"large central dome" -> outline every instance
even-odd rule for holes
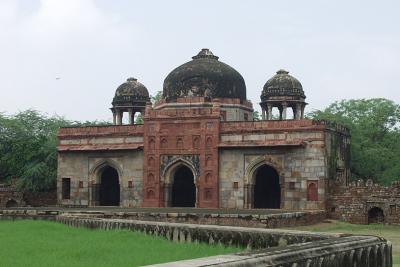
[[[179,97],[192,96],[203,96],[209,98],[238,98],[242,100],[246,100],[246,88],[244,80],[240,73],[225,63],[218,61],[218,57],[214,55],[209,49],[202,49],[196,56],[192,57],[192,60],[176,68],[168,75],[164,81],[163,90],[163,97],[167,100],[173,100]]]

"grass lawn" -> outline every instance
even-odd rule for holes
[[[138,266],[165,262],[238,252],[243,249],[237,248],[191,243],[175,243],[159,237],[149,236],[142,233],[123,230],[108,231],[69,227],[62,224],[53,222],[21,220],[22,221],[0,221],[0,266],[5,267],[32,266],[50,267],[59,266],[83,266],[87,267],[94,266],[98,267],[105,266]]]
[[[369,235],[373,235],[382,237],[392,242],[393,248],[393,259],[394,267],[400,267],[400,225],[380,225],[382,224],[362,225],[352,224],[341,222],[336,221],[332,221],[329,223],[322,223],[314,225],[309,226],[305,226],[290,228],[291,229],[322,232],[337,232],[354,234]]]

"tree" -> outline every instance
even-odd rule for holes
[[[7,180],[14,176],[18,177],[17,186],[23,191],[43,191],[55,188],[57,155],[56,150],[56,134],[58,127],[72,124],[60,116],[48,117],[34,110],[28,110],[12,116],[5,116],[3,113],[0,119],[0,164],[2,172],[0,179]]]
[[[314,119],[323,119],[337,122],[349,128],[351,135],[351,168],[352,178],[355,179],[371,177],[377,182],[387,184],[396,179],[400,178],[400,110],[400,106],[392,101],[381,98],[374,99],[344,100],[332,104],[322,111],[316,111],[307,115]]]
[[[135,124],[143,124],[143,120],[142,115],[141,113],[137,113],[139,114],[137,115],[135,120]]]
[[[107,123],[100,121],[91,122],[87,121],[82,123],[73,121],[69,121],[59,116],[49,116],[34,110],[27,110],[10,116],[0,113],[0,181],[7,182],[13,177],[17,177],[17,186],[22,191],[29,191],[33,192],[53,190],[56,185],[57,162],[56,139],[57,130],[61,127],[66,126],[82,126],[103,125]]]
[[[163,92],[161,91],[157,91],[155,95],[153,97],[152,95],[150,96],[151,100],[151,101],[154,107],[155,103],[156,103],[162,99]]]
[[[261,117],[258,111],[256,110],[254,110],[253,113],[253,120],[256,121],[260,121],[261,119]]]

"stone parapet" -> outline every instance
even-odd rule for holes
[[[57,135],[60,140],[66,137],[81,137],[104,136],[116,136],[114,135],[122,136],[143,135],[143,125],[111,125],[107,126],[98,126],[76,127],[64,127],[60,128]]]
[[[139,231],[152,235],[160,236],[175,242],[199,242],[211,244],[220,244],[245,248],[247,251],[234,254],[224,255],[153,265],[161,267],[178,266],[301,266],[349,266],[392,267],[392,244],[381,238],[372,236],[353,236],[345,234],[334,234],[293,231],[220,226],[183,224],[179,223],[149,222],[130,220],[87,218],[82,218],[78,216],[56,216],[56,221],[70,226],[109,230],[114,229],[123,229]]]
[[[242,100],[238,98],[215,98],[211,101],[206,97],[201,97],[193,96],[191,97],[184,97],[176,98],[172,103],[171,101],[167,101],[164,99],[159,100],[155,105],[155,109],[157,109],[161,108],[167,104],[173,103],[184,104],[190,104],[201,103],[212,104],[213,102],[217,102],[221,104],[222,105],[226,104],[227,105],[242,105],[247,108],[252,109],[253,107],[252,103],[250,101],[246,100]]]
[[[59,152],[66,151],[90,151],[113,150],[134,150],[143,148],[143,125],[120,125],[116,126],[104,126],[82,127],[74,127],[60,128],[57,135],[58,139],[57,142],[57,149]]]
[[[233,133],[246,132],[266,131],[271,132],[279,132],[283,130],[290,131],[298,131],[321,130],[331,130],[342,133],[342,134],[349,135],[349,130],[345,127],[339,124],[334,123],[323,120],[309,120],[305,119],[303,120],[263,120],[259,121],[227,122],[221,122],[220,130],[221,134],[235,132]]]

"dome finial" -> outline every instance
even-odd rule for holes
[[[278,70],[276,73],[279,74],[288,74],[289,72],[283,69]]]
[[[133,77],[130,77],[126,80],[129,82],[133,82],[137,81],[137,79]]]
[[[192,59],[206,58],[218,60],[219,57],[214,55],[213,54],[208,48],[203,48],[197,55],[192,57]]]

